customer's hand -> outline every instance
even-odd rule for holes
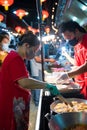
[[[50,57],[49,62],[52,63],[56,62],[56,60],[52,58],[51,59]]]
[[[51,84],[46,84],[46,89],[48,89],[52,95],[56,95],[55,96],[60,94],[60,93],[56,86],[55,86]]]

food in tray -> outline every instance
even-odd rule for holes
[[[52,72],[65,72],[65,69],[63,68],[51,68]]]
[[[72,89],[70,90],[75,89],[81,89],[81,87],[77,84],[74,82],[69,83],[59,84],[56,85],[59,90],[64,89]]]
[[[59,103],[54,107],[54,111],[58,113],[71,112],[81,112],[82,111],[87,112],[87,104],[83,102],[71,101],[73,105],[73,107],[70,106],[65,104],[66,103]]]

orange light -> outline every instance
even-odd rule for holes
[[[15,11],[16,15],[21,19],[26,15],[26,11],[22,9],[19,9]]]
[[[23,35],[26,31],[26,29],[24,28],[23,29],[22,27],[21,32]]]
[[[16,32],[20,33],[22,29],[20,26],[16,26],[15,28]]]
[[[33,34],[36,34],[37,33],[37,29],[33,28],[32,30]]]
[[[5,10],[7,11],[9,6],[11,6],[13,4],[14,0],[0,0],[0,5],[4,6]]]
[[[43,22],[47,17],[48,19],[49,15],[48,11],[44,10],[42,10],[42,18]]]
[[[32,31],[32,27],[30,26],[28,26],[28,30],[31,31]]]
[[[41,0],[41,2],[45,2],[47,0]]]
[[[0,15],[0,22],[2,22],[4,18],[4,17],[1,13]]]

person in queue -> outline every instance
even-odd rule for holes
[[[58,74],[57,81],[58,82],[66,82],[66,80],[70,78],[74,78],[77,83],[82,87],[81,91],[81,95],[82,93],[87,100],[87,34],[84,28],[80,26],[77,22],[73,21],[66,21],[68,22],[64,22],[60,25],[59,29],[63,36],[65,40],[68,40],[68,44],[72,45],[74,48],[74,61],[76,68],[71,70],[71,71],[63,73],[62,72],[59,76]]]
[[[31,77],[32,77],[38,80],[42,80],[42,74],[41,61],[41,49],[40,47],[37,53],[36,53],[34,58],[31,60],[30,61],[31,73]],[[32,91],[32,98],[35,104],[35,106],[38,106],[39,104],[40,90],[41,89],[35,89],[33,90]],[[44,56],[44,60],[43,58],[44,62],[44,69],[46,69],[47,65],[46,63],[48,62],[53,63],[55,62],[55,59],[49,58],[45,58],[45,53]]]
[[[7,50],[9,43],[10,39],[9,41],[10,38],[8,33],[4,31],[0,32],[0,68],[4,60],[8,53]]]
[[[14,50],[10,51],[4,60],[2,65],[0,77],[1,77],[0,80],[0,130],[28,130],[29,118],[29,112],[30,98],[31,94],[30,93],[30,89],[43,89],[45,88],[50,90],[51,94],[56,95],[60,92],[55,88],[57,87],[50,84],[48,84],[45,82],[36,80],[32,78],[30,78],[24,62],[24,59],[28,59],[29,60],[33,58],[34,58],[35,54],[39,48],[40,42],[37,37],[36,35],[35,35],[31,32],[26,32],[28,33],[24,34],[18,44],[17,50],[15,52]]]

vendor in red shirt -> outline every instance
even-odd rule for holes
[[[65,40],[68,40],[68,44],[69,44],[74,47],[74,52],[75,66],[77,66],[75,70],[71,70],[71,71],[66,73],[62,73],[57,79],[57,82],[61,80],[62,81],[64,80],[65,81],[69,78],[71,77],[72,78],[74,77],[76,82],[79,83],[80,86],[82,87],[81,92],[87,100],[87,34],[84,28],[80,26],[77,22],[73,21],[66,21],[68,22],[64,22],[61,24],[59,29],[63,36]]]
[[[24,63],[24,59],[28,59],[29,60],[33,58],[34,58],[35,54],[39,48],[40,42],[37,37],[36,35],[35,35],[31,32],[27,32],[27,33],[23,35],[20,39],[18,46],[17,51],[13,51],[9,52],[3,62],[0,75],[1,79],[0,77],[0,130],[28,130],[29,118],[29,110],[30,94],[31,96],[29,89],[41,89],[46,88],[50,89],[51,88],[50,92],[55,95],[58,94],[56,86],[51,85],[46,83],[42,81],[38,81],[29,77],[26,67]]]

